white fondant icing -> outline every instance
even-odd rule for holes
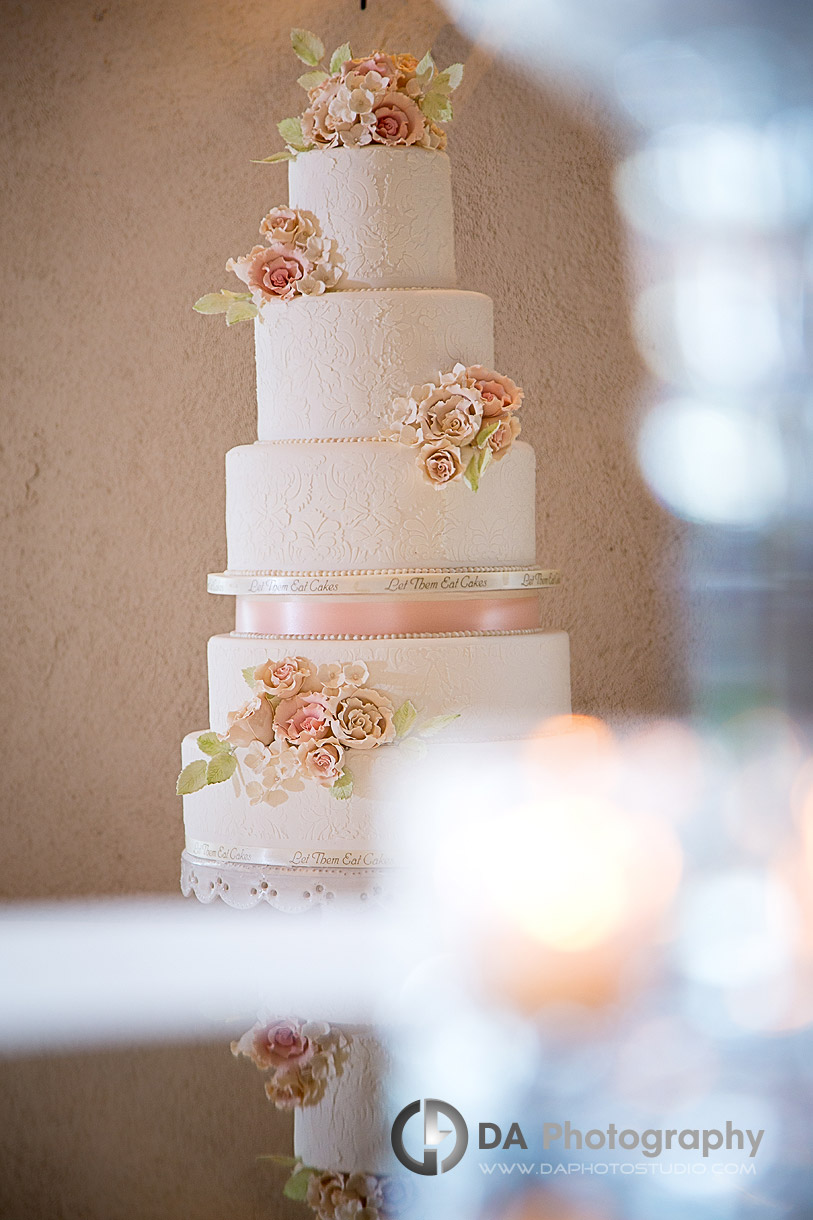
[[[380,1175],[391,1174],[400,1168],[392,1150],[387,1092],[390,1058],[383,1044],[370,1033],[353,1033],[348,1058],[340,1075],[329,1079],[324,1098],[315,1106],[296,1109],[294,1120],[294,1154],[306,1165],[333,1172],[357,1172]]]
[[[493,366],[493,315],[491,299],[482,294],[452,290],[335,292],[267,306],[255,324],[259,440],[317,437],[375,436],[389,418],[392,399],[408,394],[411,386],[432,380],[458,363]]]
[[[526,736],[545,718],[570,711],[568,634],[538,631],[512,635],[477,635],[343,640],[217,635],[209,640],[210,720],[212,729],[225,733],[228,712],[241,706],[249,695],[241,670],[273,658],[302,655],[319,665],[335,661],[363,661],[370,670],[370,685],[389,694],[396,708],[409,698],[424,718],[457,712],[461,717],[443,730],[443,743],[505,740]],[[389,747],[370,752],[376,761],[393,752]],[[213,834],[196,836],[216,840]]]
[[[238,794],[230,781],[206,787],[183,798],[187,850],[197,856],[193,846],[200,842],[218,845],[223,863],[246,863],[238,849],[245,848],[248,856],[264,851],[283,862],[282,867],[325,868],[354,868],[355,857],[382,851],[376,837],[376,823],[381,801],[386,799],[387,784],[397,783],[397,759],[385,757],[384,748],[352,762],[357,794],[347,801],[337,800],[315,782],[308,782],[301,791],[289,792],[282,804],[271,806],[263,802],[252,806],[243,788]],[[197,733],[184,738],[182,749],[183,765],[203,756],[196,744]]]
[[[318,217],[324,235],[335,239],[346,266],[342,287],[452,287],[456,284],[453,242],[453,219],[449,159],[443,152],[412,148],[337,148],[302,153],[289,164],[289,206],[309,210]]]
[[[421,566],[463,567],[494,564],[523,565],[535,563],[535,462],[532,447],[517,441],[508,457],[491,464],[475,494],[461,481],[438,491],[423,478],[412,451],[393,443],[362,440],[353,442],[261,443],[231,449],[226,458],[228,568],[239,571],[270,569],[295,572],[313,568],[337,570]]]
[[[370,685],[388,694],[396,708],[409,698],[418,710],[420,720],[458,712],[460,717],[428,741],[427,760],[417,761],[396,743],[370,751],[352,751],[353,795],[347,802],[334,799],[328,790],[310,781],[276,805],[251,804],[243,789],[238,794],[231,782],[213,785],[184,798],[184,815],[188,847],[194,841],[250,850],[245,854],[261,859],[264,849],[276,860],[312,867],[363,867],[359,853],[380,852],[392,856],[381,830],[381,811],[398,798],[415,767],[430,766],[432,753],[460,744],[487,743],[524,737],[546,719],[570,711],[569,644],[566,633],[531,632],[513,636],[462,636],[341,641],[219,635],[209,641],[210,722],[213,730],[226,732],[228,711],[238,708],[250,695],[241,671],[269,659],[301,654],[319,665],[335,661],[363,661],[370,670]],[[193,733],[183,742],[183,766],[201,756]],[[241,854],[225,852],[222,859],[241,861]],[[290,859],[291,852],[300,852],[299,860]]]

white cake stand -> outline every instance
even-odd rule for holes
[[[183,851],[181,861],[181,889],[185,898],[193,895],[200,901],[207,904],[219,899],[233,908],[244,909],[263,903],[286,913],[299,913],[322,906],[362,907],[390,903],[402,883],[405,870],[397,868],[375,869],[288,868],[276,866],[206,860]]]

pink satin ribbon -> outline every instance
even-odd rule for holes
[[[536,629],[539,625],[540,603],[538,592],[516,594],[506,593],[474,598],[410,599],[355,598],[342,601],[312,597],[290,600],[274,597],[260,598],[236,597],[236,631],[269,635],[351,634],[366,635],[414,634],[471,631]]]

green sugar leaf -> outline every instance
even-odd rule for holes
[[[476,492],[479,488],[479,484],[481,465],[482,451],[478,450],[471,458],[463,474],[463,480],[469,487],[472,491]]]
[[[464,73],[464,65],[461,63],[456,63],[449,66],[445,71],[445,75],[448,76],[451,91],[453,91],[458,88],[462,81]]]
[[[197,743],[200,750],[205,754],[209,756],[214,756],[223,753],[231,753],[231,748],[228,742],[224,741],[214,731],[209,731],[198,736]]]
[[[241,300],[232,302],[229,306],[226,313],[226,322],[229,327],[236,323],[254,318],[258,313],[258,307],[251,301],[245,301]]]
[[[207,762],[201,759],[193,762],[184,767],[177,779],[176,786],[176,794],[183,796],[191,794],[205,787],[207,782]]]
[[[310,1167],[304,1166],[292,1174],[287,1181],[283,1190],[284,1196],[292,1200],[302,1202],[306,1201],[308,1186],[312,1175],[320,1172]]]
[[[229,307],[230,302],[226,296],[221,293],[210,293],[203,296],[196,301],[193,306],[194,310],[202,314],[210,314],[225,313]]]
[[[303,74],[297,79],[297,83],[304,89],[308,91],[329,79],[328,73],[322,70],[316,70],[311,72]]]
[[[484,423],[475,437],[472,443],[477,449],[484,449],[489,439],[500,425],[501,420],[493,420],[486,423]]]
[[[414,761],[418,761],[426,756],[427,746],[424,740],[420,737],[416,735],[412,735],[399,742],[399,750],[408,758]]]
[[[483,448],[477,449],[468,464],[463,476],[464,481],[475,492],[479,489],[480,479],[493,458],[492,450],[487,445]]]
[[[435,64],[430,51],[427,51],[423,58],[419,62],[416,69],[416,76],[421,77],[425,76],[430,80],[435,71]]]
[[[423,113],[431,120],[438,122],[451,121],[453,117],[452,106],[446,94],[433,90],[425,96],[420,104]]]
[[[407,700],[397,709],[394,715],[394,724],[397,736],[402,737],[406,735],[414,725],[417,718],[417,711],[411,701]]]
[[[280,120],[277,125],[280,134],[287,144],[298,151],[305,151],[308,147],[302,132],[301,120],[297,117],[293,117]]]
[[[210,759],[206,773],[206,783],[210,785],[224,782],[232,776],[236,769],[237,761],[232,753],[220,753]]]
[[[462,64],[457,63],[452,65],[436,76],[432,84],[432,92],[437,92],[442,93],[447,96],[459,86],[462,80],[464,68]]]
[[[296,28],[291,30],[291,42],[294,52],[300,60],[310,66],[315,67],[325,55],[325,47],[321,40],[313,33],[304,29]]]
[[[460,717],[459,713],[436,716],[429,719],[420,726],[419,730],[420,736],[431,736],[441,731]]]
[[[287,149],[276,153],[268,157],[261,159],[255,159],[250,162],[253,164],[272,164],[292,160],[295,155]]]
[[[350,43],[346,43],[335,49],[330,60],[329,70],[331,75],[339,72],[345,62],[352,58]]]
[[[251,665],[242,669],[242,675],[244,680],[253,691],[256,685],[255,674],[256,666]]]
[[[332,796],[338,800],[344,800],[349,799],[352,794],[354,785],[353,777],[349,769],[345,767],[342,772],[338,780],[329,790]]]

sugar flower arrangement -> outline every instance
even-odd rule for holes
[[[270,302],[291,301],[298,295],[317,295],[335,288],[343,274],[342,259],[333,240],[323,237],[317,217],[309,211],[280,206],[272,209],[261,221],[260,234],[265,239],[266,245],[255,245],[247,255],[227,260],[226,269],[234,272],[250,291],[237,293],[225,289],[201,297],[193,307],[197,312],[208,314],[225,313],[227,325],[257,317],[262,306]]]
[[[176,792],[186,796],[207,786],[231,779],[239,794],[242,780],[250,804],[280,805],[292,791],[302,791],[307,781],[322,786],[336,799],[347,799],[353,794],[354,780],[349,764],[355,754],[398,742],[420,752],[421,739],[434,734],[458,718],[458,714],[442,715],[419,722],[418,712],[409,699],[395,709],[389,695],[369,685],[369,671],[363,662],[331,663],[318,667],[306,657],[288,657],[245,668],[243,675],[252,693],[247,702],[228,715],[227,733],[206,732],[196,740],[205,758],[188,763],[178,778]],[[245,779],[246,770],[254,777]]]
[[[294,52],[311,70],[298,78],[298,83],[307,91],[308,103],[300,116],[281,120],[277,127],[286,144],[286,149],[262,160],[267,163],[288,160],[307,150],[341,145],[355,147],[368,145],[411,146],[442,150],[446,144],[446,133],[439,124],[453,120],[450,96],[462,80],[464,65],[457,63],[439,72],[429,52],[419,61],[410,54],[387,54],[380,51],[354,59],[347,43],[334,50],[326,70],[322,65],[326,49],[317,35],[299,28],[290,32]]]
[[[298,1173],[305,1179],[303,1197],[300,1190],[291,1192],[298,1175],[293,1174],[286,1189],[287,1197],[300,1198],[309,1205],[318,1220],[395,1220],[404,1213],[402,1209],[407,1191],[398,1179],[361,1173],[320,1172],[303,1167]]]
[[[304,1164],[300,1158],[274,1155],[261,1158],[288,1168],[291,1172],[283,1190],[284,1197],[309,1205],[318,1220],[398,1220],[414,1201],[414,1193],[403,1176],[369,1174],[357,1172],[326,1171]]]
[[[341,1074],[349,1053],[350,1037],[322,1022],[302,1022],[296,1019],[259,1021],[238,1040],[231,1043],[232,1054],[250,1058],[260,1072],[269,1074],[264,1088],[267,1096],[279,1110],[316,1105],[323,1097],[329,1080]]]
[[[425,478],[438,490],[461,479],[474,491],[478,490],[481,478],[491,461],[503,460],[522,429],[516,414],[522,404],[523,392],[510,378],[479,365],[465,367],[458,362],[451,371],[439,374],[439,381],[412,387],[408,397],[396,399],[393,404],[393,425],[387,435],[416,451],[418,464]]]

